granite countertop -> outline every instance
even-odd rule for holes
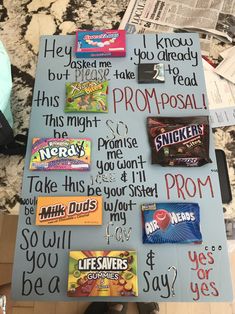
[[[26,134],[29,126],[29,122],[36,65],[39,46],[39,39],[40,35],[57,35],[74,34],[77,29],[105,29],[118,28],[119,24],[127,6],[130,0],[20,0],[4,0],[0,2],[0,38],[8,52],[12,65],[13,87],[11,104],[14,121],[13,129],[15,134]],[[7,213],[15,214],[19,214],[20,199],[24,162],[23,156],[6,156],[0,155],[0,211]]]

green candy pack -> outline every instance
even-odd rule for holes
[[[66,102],[64,111],[67,112],[108,112],[107,96],[108,90],[108,81],[101,82],[97,81],[89,81],[87,82],[81,82],[83,83],[76,82],[70,83],[66,83]]]

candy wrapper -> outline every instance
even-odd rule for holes
[[[170,243],[189,243],[193,242],[200,243],[202,242],[202,236],[200,230],[200,216],[199,205],[196,203],[153,203],[142,205],[143,227],[143,243],[155,244]]]
[[[76,138],[78,139],[70,138],[34,138],[32,145],[32,153],[30,163],[30,170],[76,170],[85,171],[90,170],[91,156],[91,140],[86,138]]]
[[[152,155],[152,164],[159,164],[163,166],[177,166],[198,167],[211,162],[209,155],[209,121],[207,116],[197,116],[193,117],[147,117],[147,126],[149,139]]]
[[[102,196],[39,196],[37,201],[36,214],[36,225],[46,225],[50,226],[61,225],[102,225]]]
[[[98,296],[103,297],[108,296],[117,297],[138,296],[137,269],[137,257],[135,251],[71,251],[69,254],[69,264],[68,287],[67,295],[70,297],[79,297]]]
[[[97,57],[124,57],[126,54],[126,30],[92,30],[94,31],[86,30],[80,30],[76,32],[76,38],[75,51],[76,57],[84,58]]]
[[[107,96],[108,90],[108,81],[101,82],[95,81],[87,81],[89,82],[80,83],[76,82],[72,83],[66,83],[66,102],[64,111],[67,112],[108,112]]]
[[[165,81],[164,68],[164,64],[160,63],[142,63],[138,64],[138,83],[164,83]]]

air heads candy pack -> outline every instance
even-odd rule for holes
[[[76,57],[88,58],[93,57],[124,57],[126,54],[126,34],[125,30],[104,30],[86,31],[80,30],[76,32],[76,36],[75,53]]]
[[[192,117],[147,117],[147,127],[152,156],[152,164],[159,164],[163,166],[177,166],[198,167],[211,162],[209,155],[209,120],[207,116],[196,116]]]
[[[137,257],[135,251],[70,251],[69,256],[68,290],[66,294],[70,297],[81,297],[96,296],[105,297],[109,296],[116,297],[138,296],[137,267]]]
[[[202,243],[202,236],[200,230],[200,216],[199,205],[196,203],[153,203],[142,205],[143,231],[143,243],[155,244],[170,243]]]
[[[39,196],[37,201],[36,216],[36,225],[49,225],[47,226],[56,225],[102,225],[102,197],[100,196]]]
[[[32,145],[32,153],[30,163],[30,170],[74,170],[85,171],[90,170],[91,158],[91,140],[87,138],[76,138],[78,139],[70,138],[34,138]]]
[[[97,81],[87,81],[89,82],[78,83],[80,82],[66,83],[66,102],[64,112],[98,112],[102,113],[104,112],[108,112],[107,96],[108,88],[108,81],[101,82]]]

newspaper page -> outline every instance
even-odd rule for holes
[[[141,16],[147,0],[131,0],[119,27],[119,29],[124,29],[129,33],[162,33],[173,32],[173,28],[165,25],[161,25],[154,22],[149,21],[145,21],[140,18]]]
[[[222,55],[224,55],[225,54],[224,59],[220,64],[216,67],[215,72],[219,75],[223,77],[227,80],[233,83],[235,87],[235,66],[234,68],[235,60],[235,47],[233,47],[227,52]]]
[[[216,73],[216,71],[208,62],[203,59],[203,63],[205,79],[207,91],[208,100],[210,109],[219,109],[224,108],[226,103],[226,107],[234,107],[235,109],[235,84],[233,84]],[[235,119],[233,122],[235,123]]]
[[[224,79],[215,72],[215,70],[207,61],[203,60],[203,63],[205,79],[206,84],[208,101],[210,110],[210,120],[212,128],[219,127],[235,125],[235,85],[228,81]]]
[[[234,13],[235,7],[234,0],[211,0],[207,1],[201,0],[146,0],[140,19],[144,21],[158,24],[174,28],[185,28],[200,29],[225,38],[231,41],[234,39],[235,29],[235,18]]]
[[[181,28],[177,28],[165,25],[160,24],[155,21],[144,21],[141,17],[146,4],[147,0],[131,0],[126,11],[121,23],[118,29],[125,29],[129,33],[160,33],[175,32],[179,31],[180,32],[185,31],[192,32],[192,29]],[[199,30],[201,48],[203,55],[209,55],[210,53],[212,37],[210,33],[206,33]]]
[[[213,46],[213,40],[214,40],[213,36],[209,33],[202,32],[201,30],[193,30],[194,33],[196,31],[199,37],[200,42],[200,46],[202,55],[206,56],[210,56],[211,55],[211,51]],[[184,28],[185,29],[174,29],[174,32],[192,32],[192,29],[188,29]]]

